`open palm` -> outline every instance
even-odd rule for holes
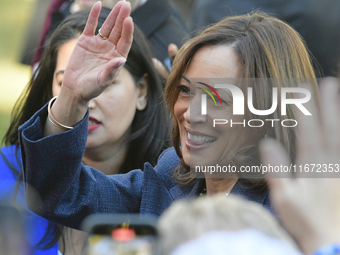
[[[340,114],[339,85],[336,79],[328,78],[323,81],[320,86],[321,96],[320,116],[318,116],[316,106],[310,108],[313,115],[319,117],[303,117],[303,114],[299,112],[298,117],[299,124],[298,128],[297,151],[296,166],[302,166],[303,172],[298,167],[296,173],[285,173],[281,174],[283,178],[279,178],[277,173],[269,174],[267,179],[269,186],[272,203],[279,214],[281,220],[285,227],[298,243],[303,251],[308,254],[327,244],[335,243],[339,243],[340,237],[340,174],[339,170],[340,154]],[[267,139],[267,141],[263,141],[260,146],[263,164],[275,166],[290,166],[289,156],[280,144],[275,141]],[[312,165],[326,166],[326,172],[324,168],[319,172],[316,166],[313,171]]]
[[[116,5],[107,18],[100,30],[102,35],[107,38],[103,38],[99,35],[94,35],[101,8],[101,3],[97,2],[93,7],[91,11],[85,28],[83,33],[79,39],[71,56],[64,74],[63,85],[69,89],[76,97],[82,100],[87,101],[97,96],[109,85],[110,85],[117,74],[119,69],[125,62],[132,43],[133,35],[133,23],[131,17],[129,17],[131,8],[129,3],[121,1]]]

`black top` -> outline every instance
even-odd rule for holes
[[[339,13],[340,9],[340,1],[338,0],[243,0],[198,0],[192,11],[192,29],[197,29],[218,21],[227,16],[245,14],[252,11],[257,10],[272,14],[288,23],[299,32],[306,42],[308,47],[322,67],[325,76],[333,75],[338,76],[339,65],[340,61],[340,17]]]

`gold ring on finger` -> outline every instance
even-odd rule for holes
[[[98,33],[101,38],[105,40],[109,38],[101,34],[101,29],[99,29]]]

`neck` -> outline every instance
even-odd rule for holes
[[[206,183],[206,191],[208,195],[211,195],[219,193],[230,193],[232,189],[236,183],[238,179],[239,178],[223,178],[219,179],[215,178],[207,178],[205,179]]]
[[[86,149],[82,160],[84,164],[92,167],[97,169],[107,175],[115,174],[119,174],[120,168],[123,164],[126,157],[128,146],[122,146],[116,151],[112,151],[108,154],[104,152],[100,152]]]

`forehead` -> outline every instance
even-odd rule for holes
[[[62,70],[66,68],[67,64],[73,50],[74,49],[78,39],[72,39],[61,45],[58,51],[57,63],[56,64],[56,70],[54,71]]]
[[[238,57],[232,48],[228,46],[221,46],[205,46],[199,49],[195,54],[189,66],[184,75],[190,79],[199,78],[242,78],[242,65]]]

